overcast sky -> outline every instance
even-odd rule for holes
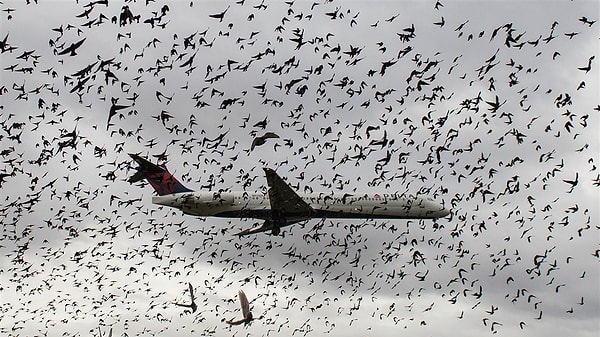
[[[396,336],[402,333],[418,336],[464,335],[596,336],[600,328],[598,173],[599,148],[598,5],[596,1],[443,2],[427,1],[289,1],[107,1],[2,1],[1,16],[0,197],[2,230],[0,270],[0,330],[3,335],[95,336],[174,335],[255,336],[273,335]],[[262,234],[240,238],[232,235],[257,223],[249,219],[196,218],[150,203],[154,191],[146,184],[131,185],[125,180],[136,171],[128,153],[139,153],[167,165],[186,186],[198,190],[265,190],[264,166],[272,167],[298,191],[329,191],[421,194],[444,204],[453,214],[439,220],[314,220],[288,227],[277,237]],[[242,317],[236,293],[242,288],[247,295],[256,320],[249,326],[228,326],[224,320]],[[173,303],[189,303],[188,282],[193,285],[199,310],[191,314]],[[249,151],[253,138],[269,130],[281,136]],[[127,5],[132,17],[118,22]],[[110,107],[120,107],[109,120]]]

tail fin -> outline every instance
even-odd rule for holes
[[[146,179],[158,194],[159,195],[163,195],[186,192],[192,192],[192,191],[179,182],[167,169],[164,165],[156,165],[136,154],[128,154],[139,164],[138,171],[128,179],[128,182],[133,183]]]

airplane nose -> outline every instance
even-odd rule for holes
[[[443,206],[443,205],[431,200],[428,200],[427,207],[430,210],[430,214],[432,218],[442,218],[448,216],[451,212]]]
[[[444,217],[448,216],[450,213],[450,211],[445,208],[441,207],[443,208],[437,212],[437,217],[441,218]]]

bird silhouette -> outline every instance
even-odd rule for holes
[[[111,107],[109,111],[109,114],[107,122],[107,131],[110,125],[110,121],[114,115],[116,115],[120,109],[121,110],[130,107],[130,106],[116,104],[118,99],[113,98],[112,100],[111,98]]]
[[[584,71],[585,71],[586,74],[591,70],[592,66],[592,61],[594,60],[595,56],[593,55],[590,57],[589,58],[586,66],[576,68],[579,70]]]
[[[87,38],[83,38],[83,39],[75,43],[73,43],[68,47],[59,52],[58,51],[58,55],[62,55],[69,54],[69,56],[73,56],[77,55],[76,51],[83,43],[86,39]]]
[[[278,135],[272,132],[267,132],[261,136],[255,137],[251,145],[251,151],[254,150],[255,147],[258,146],[264,145],[269,138],[280,138]]]
[[[193,287],[191,283],[188,283],[189,292],[190,294],[191,302],[190,304],[180,303],[175,303],[175,305],[183,307],[186,307],[191,308],[192,313],[196,312],[197,308],[197,305],[195,301],[195,295],[194,297]]]
[[[219,13],[214,14],[210,14],[209,17],[217,19],[219,19],[219,22],[222,22],[224,18],[225,14],[226,14],[230,7],[229,5],[225,10]]]
[[[229,324],[232,325],[248,324],[252,321],[253,317],[252,313],[250,312],[249,303],[247,298],[243,290],[241,290],[237,293],[239,298],[242,311],[242,314],[243,318],[238,320],[230,320],[225,322]]]

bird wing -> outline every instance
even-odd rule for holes
[[[86,39],[87,38],[83,38],[83,39],[73,44],[73,49],[77,49],[78,48],[83,44]]]
[[[267,132],[261,137],[265,139],[270,138],[281,138],[278,135],[272,132]]]
[[[235,321],[233,320],[226,321],[227,324],[234,325],[239,325],[245,322],[245,319],[242,319],[238,320]]]
[[[111,120],[113,116],[117,114],[117,111],[121,110],[125,108],[127,108],[130,106],[126,106],[113,104],[110,109],[107,123],[107,130],[110,124],[110,120]]]
[[[251,152],[257,146],[259,146],[265,143],[265,139],[262,137],[258,137],[254,138],[252,143],[251,146]]]
[[[73,53],[76,49],[80,47],[86,39],[87,38],[83,38],[83,39],[77,42],[72,44],[68,47],[66,48],[62,51],[57,54],[62,55],[69,53]]]
[[[58,51],[58,55],[64,55],[70,52],[71,50],[71,46],[68,47],[59,52]]]
[[[238,293],[238,296],[240,301],[242,312],[243,317],[246,318],[248,313],[250,312],[249,303],[247,298],[245,294],[241,289]]]
[[[190,294],[192,303],[195,301],[194,293],[193,291],[193,287],[191,283],[188,283],[189,289]]]

